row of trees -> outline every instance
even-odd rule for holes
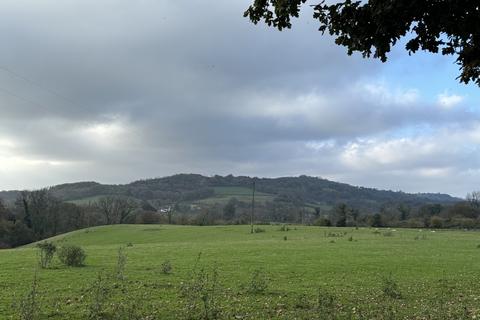
[[[47,188],[41,190],[21,192],[14,204],[7,206],[0,198],[0,248],[15,247],[63,233],[87,227],[105,224],[113,224],[131,222],[135,221],[127,219],[139,208],[136,202],[124,197],[104,197],[95,202],[82,205],[61,201],[52,195]]]
[[[258,201],[255,206],[255,222],[260,223],[294,223],[310,225],[349,227],[360,226],[367,227],[401,227],[424,228],[480,228],[480,197],[471,196],[479,193],[473,193],[468,196],[466,201],[446,205],[435,203],[426,204],[415,206],[403,203],[387,203],[377,210],[366,210],[343,203],[330,207],[322,207],[308,206],[279,196],[273,201]],[[251,203],[232,198],[226,203],[217,203],[198,209],[191,210],[187,205],[177,204],[167,217],[146,212],[136,218],[138,223],[169,223],[202,225],[225,224],[248,224],[250,220]]]
[[[473,197],[468,196],[466,201],[456,203],[452,205],[431,204],[427,204],[417,207],[413,207],[403,204],[392,204],[382,206],[378,212],[372,214],[366,213],[362,213],[357,209],[350,207],[343,203],[336,206],[326,214],[322,214],[313,224],[328,226],[334,225],[338,227],[353,226],[392,227],[431,228],[480,228],[480,192],[476,192]]]
[[[193,206],[186,202],[173,203],[167,207],[157,208],[147,201],[132,200],[132,198],[121,196],[107,196],[85,204],[78,204],[60,201],[47,188],[35,191],[22,191],[13,204],[7,206],[0,198],[0,248],[18,246],[50,237],[59,234],[79,229],[98,225],[132,223],[152,224],[159,223],[204,225],[225,224],[249,224],[252,203],[231,198],[228,202],[198,205]],[[469,193],[465,201],[447,205],[433,203],[414,206],[403,203],[386,203],[375,213],[343,203],[330,207],[321,207],[309,206],[285,196],[278,196],[272,201],[258,201],[255,206],[255,222],[260,223],[269,223],[273,222],[342,227],[351,226],[445,228],[480,228],[480,191]]]

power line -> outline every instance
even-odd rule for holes
[[[2,70],[17,78],[22,80],[28,83],[33,86],[37,87],[43,91],[48,93],[58,98],[63,100],[68,103],[75,106],[80,107],[79,105],[67,97],[55,91],[45,87],[38,82],[29,78],[10,69],[4,66],[0,66],[0,70]],[[26,99],[19,97],[23,100],[27,100]],[[38,106],[38,103],[34,103],[37,104]]]
[[[39,107],[45,110],[48,109],[45,105],[41,104],[27,98],[25,98],[19,95],[14,92],[4,88],[0,87],[0,91],[4,92],[5,93],[18,99],[31,104]]]

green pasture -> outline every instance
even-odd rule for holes
[[[66,202],[72,203],[78,205],[85,205],[92,204],[97,202],[102,198],[107,196],[104,195],[100,195],[96,196],[88,197],[85,198],[73,200],[67,201]]]
[[[208,198],[197,201],[197,203],[212,204],[216,203],[225,204],[232,198],[236,198],[237,200],[249,203],[252,199],[252,189],[243,187],[214,187],[214,195]],[[273,201],[275,196],[271,194],[259,192],[255,192],[255,201],[260,203],[268,201]]]
[[[34,245],[8,250],[0,250],[0,319],[15,319],[20,303],[30,290],[36,268],[40,319],[85,319],[93,301],[91,289],[99,274],[108,277],[115,273],[119,248],[123,246],[127,259],[124,280],[112,279],[113,287],[125,289],[112,291],[110,299],[116,303],[135,303],[136,308],[143,311],[144,319],[160,319],[203,318],[201,314],[193,314],[181,293],[181,287],[193,279],[197,269],[218,273],[217,306],[222,312],[217,316],[231,319],[322,319],[322,313],[316,306],[323,291],[334,297],[335,315],[326,315],[333,318],[358,319],[440,319],[457,318],[474,319],[480,316],[480,233],[472,231],[439,231],[402,229],[346,228],[329,228],[298,226],[288,226],[289,231],[282,231],[279,225],[260,226],[265,232],[250,234],[250,226],[212,226],[208,227],[155,225],[117,225],[86,229],[51,238],[58,245],[73,244],[82,246],[87,253],[86,266],[77,268],[63,266],[56,259],[49,269],[37,269],[37,250]],[[267,286],[263,292],[253,293],[248,291],[254,272],[260,272]],[[385,294],[386,278],[395,281],[402,296],[395,299]],[[167,259],[173,267],[171,274],[163,274],[161,266]]]

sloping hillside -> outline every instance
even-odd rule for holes
[[[226,202],[229,198],[234,197],[247,200],[250,196],[254,178],[242,176],[217,176],[209,177],[196,174],[179,174],[174,176],[136,181],[125,185],[107,185],[94,182],[81,182],[58,185],[50,188],[52,194],[64,201],[83,201],[101,196],[110,195],[126,196],[140,200],[154,200],[158,203],[195,202]],[[298,204],[331,205],[342,202],[361,208],[377,208],[383,204],[390,203],[404,203],[414,205],[419,205],[432,202],[441,203],[452,203],[461,200],[445,194],[413,194],[353,186],[315,177],[302,176],[298,177],[268,178],[255,178],[258,200],[268,201],[275,199]],[[8,201],[14,201],[19,191],[0,192],[0,197]]]

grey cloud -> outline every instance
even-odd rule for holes
[[[293,30],[281,33],[260,25],[254,26],[241,16],[250,1],[232,1],[210,4],[203,1],[77,1],[9,1],[0,3],[0,30],[5,54],[0,66],[18,73],[20,77],[0,69],[0,137],[16,144],[0,160],[15,157],[34,160],[65,162],[62,166],[38,163],[25,165],[24,175],[17,180],[11,177],[22,173],[0,172],[1,188],[44,185],[73,180],[98,180],[108,182],[125,182],[133,179],[183,172],[251,174],[273,176],[296,174],[324,175],[365,185],[374,180],[380,186],[387,186],[397,167],[393,165],[382,175],[369,181],[373,169],[367,167],[360,173],[343,165],[339,158],[347,145],[360,139],[379,138],[415,126],[439,127],[470,123],[479,115],[462,107],[444,111],[421,96],[405,104],[401,99],[411,99],[408,92],[395,93],[393,88],[378,86],[379,92],[369,92],[364,86],[374,84],[384,67],[378,62],[349,56],[326,37],[320,37],[315,24],[307,19],[298,20]],[[455,156],[444,158],[443,165],[456,161],[470,168],[466,151],[460,151]],[[335,141],[330,147],[316,151],[304,146],[311,141],[322,142]],[[436,166],[437,161],[411,160],[410,168]],[[399,187],[414,188],[404,179]]]

